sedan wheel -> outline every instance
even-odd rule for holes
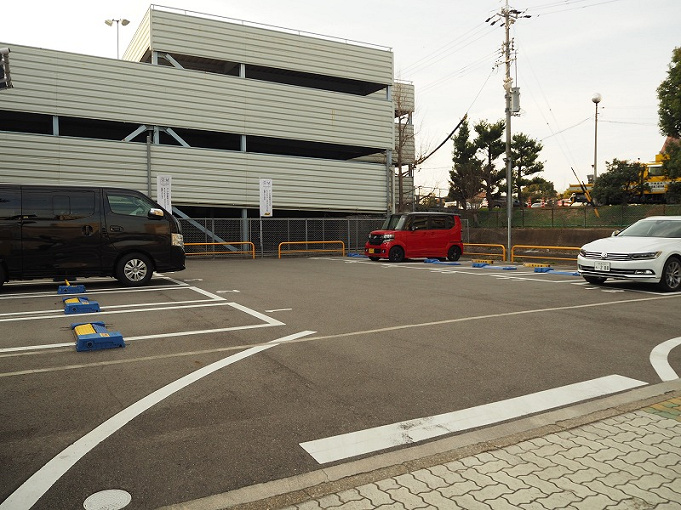
[[[678,291],[681,287],[681,260],[676,257],[670,257],[666,262],[664,266],[659,284],[662,290],[670,292]]]

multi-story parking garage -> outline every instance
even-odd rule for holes
[[[157,197],[157,176],[171,176],[173,206],[192,216],[258,216],[260,178],[272,179],[274,215],[286,216],[302,210],[307,215],[382,214],[395,203],[395,162],[406,165],[413,160],[413,130],[394,119],[410,117],[414,102],[412,85],[393,82],[393,55],[390,49],[230,21],[217,17],[151,6],[122,59],[117,60],[2,43],[11,49],[12,88],[2,91],[0,99],[0,142],[3,147],[3,182],[20,183],[80,184],[130,187]],[[398,138],[401,158],[393,156]],[[409,181],[404,187],[406,193],[413,189]]]

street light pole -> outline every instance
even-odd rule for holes
[[[112,26],[116,22],[116,58],[119,59],[119,25],[127,26],[130,22],[126,19],[109,19],[105,20],[105,25]]]
[[[595,93],[592,98],[592,100],[595,104],[595,118],[594,141],[594,151],[593,174],[593,180],[595,184],[597,176],[597,141],[598,113],[598,106],[602,98],[601,93]]]

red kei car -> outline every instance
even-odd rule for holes
[[[459,215],[448,213],[428,213],[415,212],[390,215],[380,230],[372,231],[365,245],[365,255],[375,262],[381,259],[387,259],[392,262],[399,262],[407,258],[435,258],[455,261],[459,259],[463,252],[461,221]]]

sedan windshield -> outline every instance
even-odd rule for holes
[[[618,234],[618,236],[641,237],[653,237],[676,238],[681,238],[681,221],[675,220],[668,220],[663,219],[659,220],[645,220],[635,223]]]

